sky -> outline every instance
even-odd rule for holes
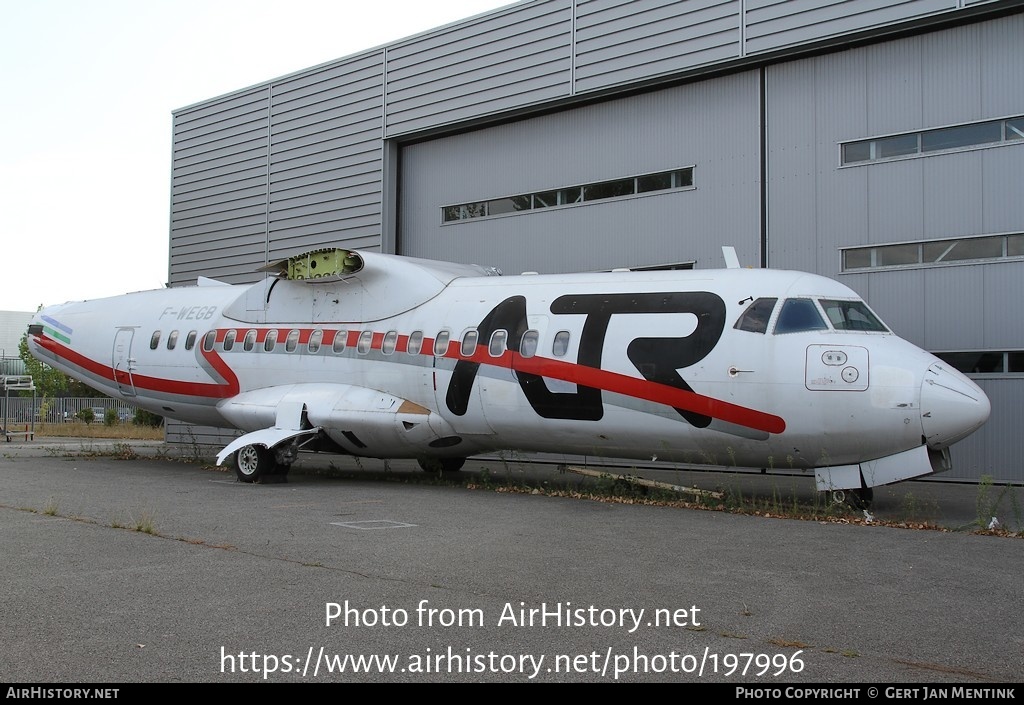
[[[512,0],[357,1],[347,0],[0,0],[0,181],[0,311],[35,311],[38,306],[163,287],[168,277],[172,111],[510,4]]]

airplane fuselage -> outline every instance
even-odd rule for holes
[[[109,394],[166,417],[258,433],[265,429],[318,430],[343,452],[374,457],[465,457],[499,449],[760,468],[818,468],[819,486],[857,486],[870,486],[942,469],[944,449],[982,424],[989,414],[988,400],[976,385],[941,361],[888,331],[849,288],[828,279],[806,273],[744,269],[492,277],[471,269],[359,252],[361,267],[351,275],[323,281],[270,278],[252,285],[211,285],[161,290],[49,308],[38,314],[31,349],[41,360]],[[272,441],[253,434],[252,441],[268,446],[290,436],[279,434]]]

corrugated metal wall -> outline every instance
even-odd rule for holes
[[[266,263],[267,231],[269,120],[270,89],[265,86],[175,114],[172,165],[170,268],[169,282],[173,284],[193,282],[198,275],[232,280],[249,277],[254,269]]]
[[[401,251],[408,255],[496,266],[508,273],[582,271],[696,260],[699,266],[722,266],[721,243],[734,244],[743,262],[758,262],[760,226],[758,72],[744,73],[417,144],[403,149],[401,184]],[[441,206],[662,171],[693,165],[695,190],[667,192],[441,224]]]
[[[541,103],[569,95],[571,87],[572,6],[564,1],[527,3],[394,44],[387,48],[387,135],[394,136]]]
[[[378,248],[381,220],[383,60],[382,52],[376,52],[276,83],[272,89],[270,166],[270,193],[267,218],[270,259],[303,250],[323,246],[325,242],[342,242],[353,248]]]

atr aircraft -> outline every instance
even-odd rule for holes
[[[801,272],[741,268],[727,248],[728,269],[502,276],[494,269],[329,247],[297,255],[265,267],[266,278],[252,285],[230,285],[201,277],[197,285],[52,306],[37,313],[29,329],[29,348],[38,359],[105,393],[162,416],[245,432],[218,454],[218,464],[233,455],[238,479],[250,482],[287,471],[301,449],[379,458],[416,458],[425,469],[458,470],[469,456],[502,450],[664,461],[682,464],[814,471],[818,490],[846,491],[867,502],[873,487],[949,469],[949,446],[983,425],[991,408],[984,391],[949,365],[893,334],[854,291],[828,278]]]

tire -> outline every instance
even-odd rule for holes
[[[460,471],[466,462],[466,458],[433,458],[422,458],[418,460],[418,464],[423,471],[435,474],[456,472]]]
[[[275,466],[273,452],[261,445],[247,445],[235,452],[235,467],[236,475],[239,481],[250,483],[258,482],[263,476],[274,472]]]

